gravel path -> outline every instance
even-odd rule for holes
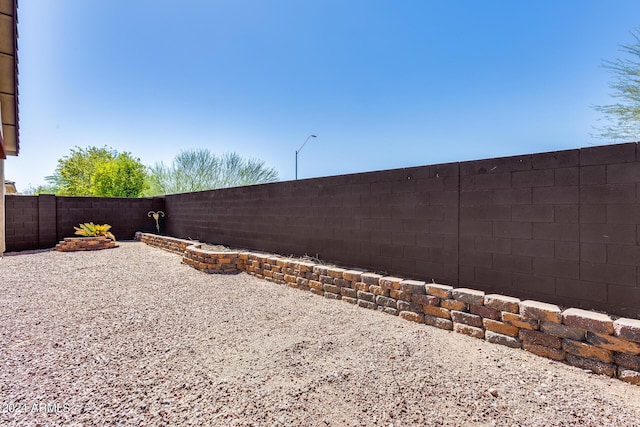
[[[515,350],[419,324],[253,278],[248,275],[207,275],[181,264],[180,257],[136,242],[120,242],[119,248],[95,252],[61,253],[51,251],[7,256],[0,261],[0,359],[0,425],[89,425],[352,426],[409,426],[413,425],[506,426],[640,426],[640,388]]]

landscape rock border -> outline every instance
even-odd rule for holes
[[[118,246],[114,241],[104,236],[96,236],[92,237],[68,237],[61,241],[55,246],[55,250],[62,252],[85,251],[108,249],[114,248]]]

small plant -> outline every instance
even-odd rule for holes
[[[89,223],[84,223],[77,227],[73,227],[76,231],[75,234],[77,235],[89,237],[101,236],[105,236],[113,241],[117,241],[115,237],[112,233],[108,231],[111,227],[110,225],[106,224],[101,225],[91,222]]]

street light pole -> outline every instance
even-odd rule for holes
[[[297,151],[296,149],[295,158],[295,178],[297,181],[298,177],[298,154],[306,144],[309,140],[311,138],[316,138],[316,135],[310,134],[300,148]]]

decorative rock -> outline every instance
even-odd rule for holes
[[[459,323],[453,323],[453,330],[458,333],[464,334],[472,337],[481,339],[485,337],[484,336],[485,331],[482,329]]]
[[[581,341],[585,339],[586,332],[585,330],[551,322],[542,322],[540,325],[541,330],[546,333],[552,335],[562,338],[567,338],[578,341]]]
[[[532,344],[546,347],[559,349],[562,348],[562,340],[558,337],[546,334],[545,333],[531,330],[522,329],[519,333],[519,337],[522,342],[528,344]]]
[[[609,363],[605,363],[594,359],[581,357],[570,353],[568,353],[565,360],[568,364],[584,369],[590,370],[595,373],[602,375],[606,375],[611,377],[615,376],[616,372],[616,365]]]
[[[403,311],[409,311],[421,314],[422,316],[423,310],[423,309],[421,305],[410,302],[400,300],[399,302],[398,300],[396,305],[398,310]]]
[[[308,285],[309,287],[314,289],[323,290],[323,284],[320,282],[312,280],[311,279],[308,283]]]
[[[527,300],[520,303],[520,314],[525,318],[533,319],[541,321],[546,321],[556,323],[562,323],[562,317],[560,308],[556,305],[535,301]]]
[[[636,342],[640,342],[640,320],[625,318],[621,318],[614,321],[614,331],[616,336]]]
[[[333,285],[334,279],[333,277],[326,275],[320,275],[319,277],[319,281],[325,284],[329,284]]]
[[[507,324],[523,329],[536,330],[538,329],[538,321],[533,319],[525,319],[521,315],[508,312],[502,312],[502,321]]]
[[[55,247],[56,251],[64,252],[83,251],[90,251],[114,248],[118,246],[114,241],[103,236],[97,236],[95,237],[80,237],[66,238],[58,243]]]
[[[441,298],[451,298],[451,292],[454,288],[451,286],[432,283],[425,285],[427,294],[435,296]]]
[[[376,295],[389,296],[389,291],[388,289],[384,289],[380,286],[375,285],[371,285],[370,287],[369,285],[369,292],[370,292]]]
[[[520,299],[512,297],[495,294],[490,294],[484,296],[484,305],[495,310],[500,311],[505,311],[513,313],[519,313],[519,307]]]
[[[640,356],[636,356],[624,353],[614,354],[614,361],[616,365],[624,367],[636,371],[640,371]]]
[[[363,282],[358,282],[353,285],[353,288],[357,290],[358,291],[363,291],[368,292],[369,290],[370,285],[367,284]]]
[[[383,276],[378,274],[372,273],[365,273],[361,274],[361,281],[367,284],[368,285],[374,285],[378,286],[379,285],[379,281]]]
[[[588,344],[566,339],[562,339],[562,349],[568,353],[583,358],[597,359],[605,363],[611,363],[613,359],[612,353],[608,350],[600,348]]]
[[[522,347],[523,349],[539,356],[555,360],[560,361],[564,360],[566,355],[565,351],[561,349],[551,348],[538,345],[532,344],[523,343]]]
[[[354,270],[347,270],[343,272],[343,279],[354,282],[359,282],[363,273],[362,271]]]
[[[340,288],[340,292],[343,297],[347,297],[357,299],[357,291],[354,289],[345,287],[341,287],[343,288]]]
[[[413,294],[404,291],[398,290],[389,290],[389,295],[393,298],[400,300],[407,301],[411,301],[412,295]]]
[[[407,320],[419,323],[424,323],[424,315],[422,314],[417,313],[409,311],[399,311],[399,316],[404,319]]]
[[[494,309],[488,307],[475,305],[471,304],[469,307],[469,311],[473,314],[479,315],[484,318],[495,320],[500,320],[501,316],[500,312]]]
[[[410,294],[425,294],[426,292],[425,286],[425,282],[421,281],[409,280],[404,280],[400,282],[400,290],[406,292]]]
[[[379,286],[384,289],[391,290],[399,290],[400,288],[400,284],[403,280],[403,279],[395,277],[383,277],[379,279]]]
[[[613,320],[606,314],[574,308],[566,309],[562,314],[562,322],[563,324],[577,328],[605,334],[614,334]]]
[[[513,348],[521,348],[521,343],[519,339],[512,336],[503,335],[489,330],[485,330],[485,338],[488,342],[507,346]]]
[[[398,310],[392,307],[384,307],[378,306],[378,311],[380,311],[386,314],[396,315],[397,316],[399,312],[398,311]]]
[[[342,279],[343,275],[343,274],[346,270],[342,268],[334,267],[330,267],[327,271],[329,277],[335,278]]]
[[[460,323],[478,328],[483,328],[483,322],[481,317],[473,314],[456,311],[451,311],[451,318],[454,323]]]
[[[350,287],[350,286],[352,282],[341,278],[334,278],[333,284],[339,287]]]
[[[341,300],[351,304],[356,305],[358,302],[357,298],[348,297],[343,295]]]
[[[453,322],[450,320],[444,318],[427,315],[425,313],[424,319],[424,323],[431,326],[446,330],[453,330]]]
[[[459,301],[452,299],[442,299],[440,303],[441,307],[448,309],[448,310],[467,311],[468,304],[465,303],[461,301]]]
[[[438,306],[440,302],[440,298],[430,295],[413,294],[411,297],[411,301],[417,304],[423,305],[427,305]]]
[[[382,306],[396,308],[397,306],[397,301],[394,299],[388,297],[382,296],[376,296],[375,301],[379,306]]]
[[[328,267],[317,265],[315,265],[313,269],[313,272],[318,275],[321,276],[328,276]]]
[[[365,308],[371,309],[375,310],[377,308],[377,304],[376,304],[373,302],[368,301],[360,299],[358,299],[358,306]]]
[[[325,292],[327,292],[335,294],[340,294],[340,288],[334,285],[326,284],[324,284],[324,288]],[[285,280],[286,282],[286,277],[288,276],[285,276]]]
[[[624,369],[618,368],[618,375],[617,375],[619,379],[625,382],[636,385],[640,385],[640,372]]]
[[[519,332],[519,328],[505,323],[489,319],[483,318],[483,326],[487,331],[491,331],[498,334],[513,337],[517,337]]]
[[[313,271],[313,269],[315,266],[315,264],[314,263],[306,262],[298,262],[297,265],[297,269],[302,273]]]
[[[608,335],[595,333],[593,332],[587,331],[586,337],[588,342],[598,347],[617,352],[636,355],[640,354],[640,344],[630,341]]]
[[[485,293],[482,291],[472,289],[462,288],[458,288],[451,291],[451,294],[454,299],[468,304],[483,305]]]
[[[423,308],[423,312],[428,315],[446,319],[450,319],[451,317],[450,311],[446,309],[439,307],[425,305],[421,308]]]
[[[376,297],[376,295],[372,293],[360,291],[357,291],[357,297],[359,300],[363,300],[369,302],[374,302]]]

